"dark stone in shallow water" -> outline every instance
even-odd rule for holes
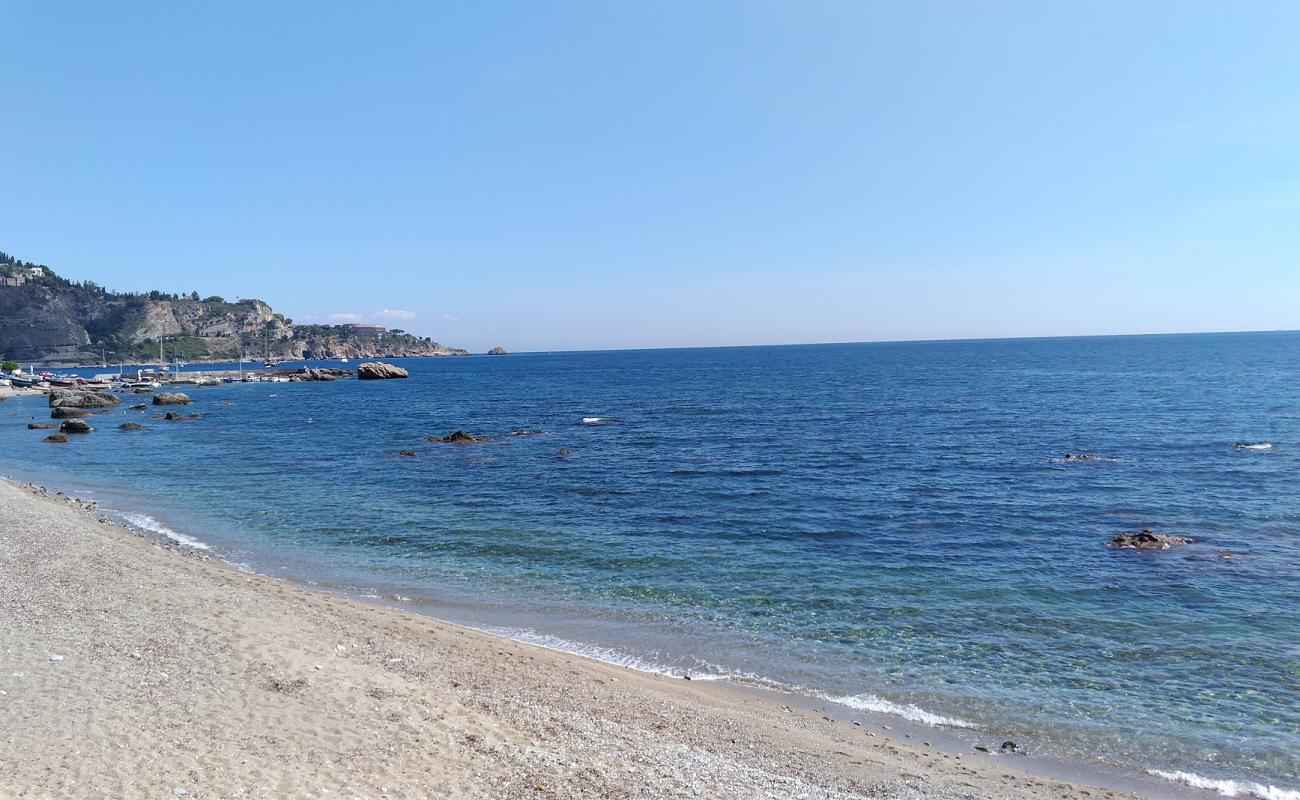
[[[155,405],[188,405],[193,402],[188,396],[183,393],[159,393],[153,397],[152,402]]]
[[[51,409],[51,417],[55,419],[67,419],[85,417],[90,415],[91,411],[78,407],[72,407],[58,406]]]
[[[39,429],[53,429],[58,427],[58,425],[51,423],[28,423],[26,427],[30,430]]]
[[[451,443],[475,443],[487,441],[489,437],[476,436],[469,434],[463,430],[457,430],[451,434],[440,437],[429,437],[428,441],[434,442]]]
[[[44,441],[50,443],[67,443],[69,440],[67,435],[63,433],[55,433],[45,437]]]
[[[118,426],[120,430],[129,431],[141,430],[142,426],[138,423],[132,422],[125,422]]]
[[[94,430],[85,420],[79,419],[67,419],[60,425],[60,432],[66,434],[80,434],[89,433]]]
[[[1123,549],[1161,550],[1168,550],[1171,546],[1191,542],[1190,538],[1158,533],[1150,529],[1143,529],[1137,533],[1128,532],[1117,535],[1107,543],[1109,547]]]

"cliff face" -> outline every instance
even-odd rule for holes
[[[0,284],[0,356],[26,363],[69,365],[100,363],[101,357],[113,362],[156,362],[161,339],[167,356],[190,361],[235,359],[244,354],[250,357],[303,358],[342,357],[371,358],[460,354],[465,353],[412,335],[354,336],[334,327],[308,326],[300,331],[263,301],[249,299],[230,304],[214,297],[208,300],[174,299],[167,296],[113,294],[93,285],[81,286],[64,281],[51,273],[48,279],[16,286]]]

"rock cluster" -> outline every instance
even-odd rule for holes
[[[332,381],[343,378],[350,378],[353,373],[349,370],[337,368],[303,368],[289,378],[291,382]]]
[[[1165,550],[1174,545],[1187,543],[1192,541],[1190,538],[1158,533],[1150,529],[1143,529],[1138,532],[1125,532],[1116,536],[1108,542],[1108,547],[1126,549],[1159,550]]]
[[[357,378],[361,380],[392,379],[409,377],[407,370],[393,365],[380,362],[368,362],[359,365],[357,371]]]
[[[428,441],[432,442],[453,443],[475,443],[487,441],[489,437],[476,436],[469,434],[463,430],[458,430],[448,435],[440,437],[429,437]]]
[[[94,389],[78,388],[56,388],[49,393],[48,404],[52,409],[96,409],[113,407],[122,404],[120,400],[109,392]]]

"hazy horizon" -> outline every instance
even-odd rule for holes
[[[112,288],[258,297],[298,322],[377,322],[472,350],[546,351],[1284,330],[1299,328],[1300,107],[1295,102],[1300,54],[1291,41],[1300,6],[1264,3],[1190,10],[1174,2],[1047,7],[1028,3],[805,6],[716,2],[635,6],[502,4],[469,8],[402,2],[364,11],[344,4],[177,6],[162,3],[9,5],[0,14],[9,35],[0,56],[0,86],[11,114],[0,132],[8,180],[0,201],[0,250]]]

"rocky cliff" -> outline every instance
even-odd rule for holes
[[[93,284],[75,284],[57,276],[52,270],[18,262],[0,252],[0,356],[22,362],[55,365],[156,361],[161,340],[167,357],[193,361],[236,359],[242,354],[250,358],[372,358],[462,354],[466,351],[448,348],[428,339],[399,332],[359,335],[339,326],[295,326],[263,301],[248,299],[233,303],[214,297],[202,300],[154,292],[146,294],[111,293]]]

